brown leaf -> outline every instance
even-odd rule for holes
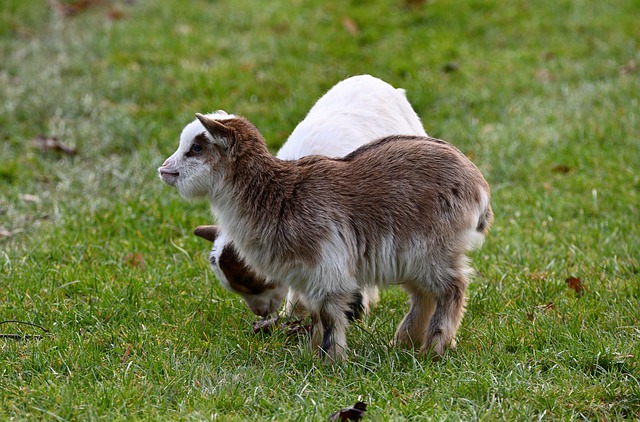
[[[455,62],[449,62],[442,66],[442,71],[445,73],[453,73],[459,70],[459,65]]]
[[[268,318],[264,318],[253,322],[253,330],[255,334],[261,333],[269,333],[276,327],[279,316]]]
[[[536,308],[544,311],[551,310],[555,309],[555,304],[554,306],[553,302],[550,302],[544,305],[540,305]]]
[[[289,336],[300,334],[307,334],[311,332],[311,324],[302,324],[303,320],[296,320],[294,321],[288,321],[282,324],[281,325],[281,329],[286,329],[286,334]]]
[[[91,0],[79,0],[72,2],[65,2],[63,3],[58,0],[49,0],[50,7],[60,16],[65,17],[72,16],[83,11],[87,9],[91,6],[92,2]]]
[[[77,150],[75,148],[68,146],[64,144],[55,137],[37,136],[33,141],[34,146],[35,146],[44,152],[50,152],[50,151],[63,153],[72,156],[77,154]]]
[[[359,33],[359,29],[357,25],[352,19],[348,17],[344,17],[342,20],[342,24],[345,30],[351,34],[352,35],[356,35]]]
[[[551,169],[551,171],[555,173],[566,174],[571,172],[574,170],[569,166],[561,164],[555,164]]]
[[[109,19],[113,21],[124,19],[126,15],[123,10],[113,7],[112,8],[111,7],[107,13],[108,20]]]
[[[253,323],[253,330],[255,334],[262,333],[270,333],[276,329],[285,330],[287,335],[290,336],[300,334],[305,334],[311,332],[311,325],[307,324],[303,324],[303,320],[297,320],[285,321],[278,324],[280,318],[277,316],[268,318],[264,318]]]
[[[333,414],[329,417],[329,421],[342,421],[340,422],[349,421],[358,421],[362,419],[366,410],[367,404],[363,402],[358,401],[351,407],[341,409],[337,412]]]
[[[142,253],[129,253],[123,257],[122,261],[125,265],[136,268],[144,269],[146,264],[145,263]]]
[[[132,349],[132,345],[130,344],[128,344],[126,349],[121,359],[121,363],[125,363],[127,360],[130,354]]]
[[[585,287],[581,279],[576,277],[570,276],[572,277],[567,278],[566,281],[570,289],[574,290],[578,296],[582,296],[583,295],[585,291]]]

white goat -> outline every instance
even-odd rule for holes
[[[488,185],[481,173],[465,155],[445,141],[419,136],[392,136],[367,144],[343,158],[334,159],[320,156],[311,156],[291,161],[281,160],[271,155],[260,132],[245,118],[224,113],[208,115],[195,114],[205,130],[196,125],[188,125],[181,135],[179,148],[159,169],[162,180],[176,188],[183,198],[208,198],[213,212],[243,260],[268,280],[277,280],[302,295],[312,317],[312,346],[321,350],[326,358],[339,358],[347,352],[346,329],[361,299],[361,288],[368,285],[400,284],[411,294],[411,307],[395,334],[396,343],[420,346],[421,352],[442,355],[448,346],[455,346],[455,335],[463,316],[469,272],[466,251],[481,243],[493,219]]]
[[[277,154],[278,159],[294,160],[304,156],[317,154],[332,157],[340,157],[373,140],[395,134],[427,136],[419,118],[406,98],[404,90],[395,88],[382,80],[369,75],[360,75],[345,79],[334,86],[317,101],[303,121],[299,123]],[[210,258],[211,266],[216,276],[227,290],[240,294],[254,314],[265,316],[279,308],[288,287],[277,282],[268,282],[243,262],[221,229],[216,226],[198,226],[194,233],[214,243]],[[303,300],[294,290],[289,289],[286,304],[285,314],[303,316],[307,313]],[[366,313],[379,299],[377,286],[366,286],[363,290],[363,309]],[[198,120],[192,124],[204,131]]]

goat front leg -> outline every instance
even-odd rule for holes
[[[350,320],[357,316],[356,308],[359,311],[362,307],[362,294],[358,291],[347,293],[335,293],[327,295],[322,302],[317,312],[313,312],[312,318],[313,328],[312,340],[311,344],[313,348],[318,350],[321,357],[325,362],[335,362],[340,360],[346,356],[348,349],[346,337],[346,333]]]

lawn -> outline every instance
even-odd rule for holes
[[[367,403],[366,420],[631,420],[640,418],[640,78],[640,3],[632,0],[541,1],[537,2],[354,0],[340,2],[220,0],[43,1],[3,0],[0,22],[0,420],[326,420],[331,414],[360,400]],[[429,134],[455,144],[479,166],[491,186],[495,222],[484,246],[470,257],[476,274],[468,292],[468,310],[458,333],[458,347],[436,362],[388,345],[408,306],[400,289],[385,290],[379,307],[349,330],[350,354],[346,361],[331,367],[318,362],[301,338],[252,333],[253,316],[239,297],[224,291],[207,266],[208,244],[191,233],[195,226],[213,221],[206,202],[186,202],[156,177],[157,166],[176,149],[181,128],[197,113],[220,109],[246,116],[263,132],[274,152],[325,90],[348,76],[370,73],[404,89]]]

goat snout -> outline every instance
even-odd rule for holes
[[[268,316],[269,314],[274,313],[277,309],[276,305],[275,307],[272,300],[267,302],[248,303],[249,308],[254,314],[264,318]]]
[[[179,171],[175,167],[175,163],[173,159],[169,158],[164,162],[162,166],[158,168],[158,172],[162,180],[166,183],[170,185],[174,184],[176,179],[180,175]]]

